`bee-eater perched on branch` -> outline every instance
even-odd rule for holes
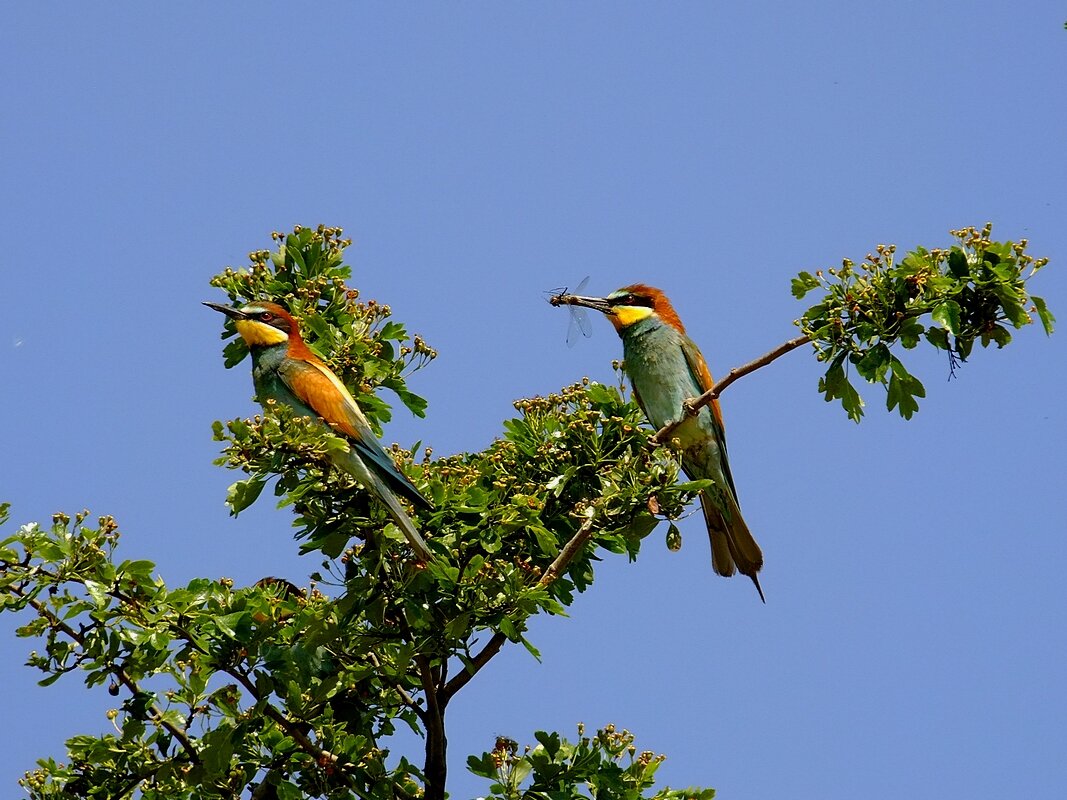
[[[680,418],[684,401],[699,396],[713,386],[712,376],[700,351],[687,335],[681,321],[665,295],[659,289],[635,283],[602,298],[573,295],[558,295],[552,299],[554,305],[567,304],[592,308],[607,315],[622,339],[624,350],[624,369],[632,385],[635,398],[652,425],[658,429]],[[712,479],[714,487],[701,492],[700,499],[711,543],[712,561],[715,572],[728,577],[739,571],[753,581],[761,597],[766,602],[757,575],[763,564],[762,552],[742,517],[728,461],[724,428],[719,404],[717,400],[680,424],[673,434],[680,444],[682,469],[693,479]]]
[[[433,506],[398,468],[376,439],[367,420],[349,391],[327,366],[310,350],[301,337],[297,320],[277,303],[258,301],[237,308],[211,303],[203,304],[234,319],[237,330],[248,346],[253,360],[253,378],[258,401],[265,406],[270,399],[284,404],[300,415],[320,419],[347,438],[350,451],[332,458],[336,465],[354,477],[370,492],[382,501],[420,560],[424,562],[433,559],[430,550],[397,498],[399,494],[419,507],[429,509]]]

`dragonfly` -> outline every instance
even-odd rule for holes
[[[566,342],[568,347],[573,347],[578,339],[577,332],[580,331],[583,336],[587,338],[592,336],[592,328],[585,308],[570,303],[569,298],[573,295],[581,295],[590,280],[590,276],[586,276],[579,284],[572,294],[567,287],[557,288],[549,299],[549,303],[555,307],[562,305],[569,305],[570,318],[567,331]]]

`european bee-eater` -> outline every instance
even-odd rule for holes
[[[642,284],[633,284],[602,298],[569,295],[557,302],[593,308],[607,315],[622,339],[624,351],[624,369],[630,380],[635,398],[652,425],[658,429],[680,418],[684,401],[698,396],[713,386],[713,380],[702,354],[688,336],[677,314],[665,295],[658,289]],[[763,564],[762,552],[742,517],[728,460],[724,428],[719,404],[716,400],[682,423],[672,434],[680,443],[680,458],[683,469],[692,479],[712,479],[715,487],[701,492],[700,499],[711,543],[712,563],[716,573],[728,577],[739,571],[751,578],[765,603],[757,575]]]
[[[297,320],[278,304],[259,300],[237,308],[211,303],[203,303],[235,320],[237,330],[248,346],[253,360],[253,379],[258,401],[266,407],[268,399],[284,404],[303,416],[320,419],[345,436],[350,446],[348,453],[334,457],[334,464],[354,477],[369,491],[382,501],[420,560],[432,560],[431,551],[397,498],[398,493],[419,507],[430,509],[432,505],[397,467],[376,439],[365,416],[347,388],[335,375],[308,347],[301,337]]]

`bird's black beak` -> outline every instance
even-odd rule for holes
[[[237,308],[209,302],[203,302],[204,305],[222,313],[233,319],[238,320],[247,319],[248,315]]]
[[[607,298],[591,297],[563,293],[552,296],[549,301],[553,306],[568,305],[578,306],[593,309],[608,315],[612,315],[615,313],[612,305]]]

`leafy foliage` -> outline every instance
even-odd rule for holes
[[[279,249],[249,252],[250,267],[237,270],[228,268],[211,279],[211,285],[225,290],[230,300],[241,303],[267,299],[282,303],[301,320],[303,338],[315,353],[329,363],[333,371],[353,392],[379,436],[382,424],[391,418],[390,406],[373,392],[380,386],[391,390],[416,416],[425,417],[426,401],[406,388],[405,376],[435,358],[437,354],[418,334],[409,338],[404,325],[391,320],[392,309],[374,300],[361,301],[359,291],[344,284],[351,275],[351,268],[344,263],[344,251],[351,243],[341,229],[321,225],[314,229],[297,226],[291,234],[272,233]],[[233,321],[227,319],[222,336],[230,340],[223,352],[227,369],[242,363],[249,350],[237,333]]]
[[[468,758],[468,769],[475,774],[493,780],[487,797],[502,800],[551,797],[555,800],[583,800],[588,797],[607,797],[622,800],[636,800],[645,796],[644,791],[653,786],[655,773],[665,757],[646,750],[638,753],[631,732],[609,725],[587,737],[583,725],[578,725],[578,742],[572,744],[555,733],[540,731],[535,732],[536,747],[526,747],[520,756],[517,742],[505,737],[498,737],[492,751]],[[683,790],[662,789],[653,796],[656,800],[710,800],[716,795],[713,789],[690,788]],[[588,786],[588,795],[580,790],[583,786]]]
[[[923,340],[948,355],[951,371],[971,356],[975,342],[1002,348],[1013,339],[1009,328],[1018,329],[1033,322],[1033,313],[1050,335],[1055,319],[1042,298],[1028,294],[1027,283],[1049,260],[1027,254],[1027,240],[998,242],[991,240],[992,225],[987,225],[980,231],[972,227],[951,232],[958,243],[947,249],[916,248],[897,263],[895,245],[881,245],[858,264],[845,258],[840,268],[801,273],[792,280],[792,292],[799,300],[818,288],[826,293],[796,323],[814,344],[817,359],[829,365],[818,386],[827,401],[839,400],[850,418],[859,423],[865,404],[847,374],[851,368],[868,383],[881,384],[886,390],[886,405],[908,420],[918,409],[918,398],[926,397],[924,385],[907,369],[894,348],[913,349]]]
[[[171,590],[147,561],[117,561],[118,529],[114,519],[56,516],[50,529],[28,524],[0,544],[0,610],[30,614],[19,635],[43,642],[29,660],[48,684],[71,672],[123,699],[110,715],[117,733],[69,739],[67,762],[44,760],[23,782],[32,797],[234,797],[251,790],[259,798],[444,798],[445,776],[444,709],[509,640],[537,654],[526,627],[532,614],[560,614],[591,582],[603,552],[638,557],[642,540],[661,520],[679,517],[700,486],[678,482],[678,466],[667,450],[651,446],[639,409],[616,388],[583,381],[546,397],[520,400],[498,439],[483,451],[436,459],[394,446],[391,454],[435,504],[434,512],[411,512],[437,557],[425,567],[408,558],[406,544],[382,507],[327,458],[343,441],[327,430],[280,407],[253,418],[214,423],[215,437],[226,445],[219,463],[247,474],[230,488],[228,501],[234,514],[263,498],[269,483],[282,506],[291,507],[303,552],[318,554],[320,566],[306,590],[274,578],[240,589],[225,579],[201,579]],[[249,269],[228,269],[211,281],[234,299],[279,298],[302,318],[309,343],[351,387],[371,418],[384,422],[390,408],[375,392],[387,388],[418,414],[426,407],[405,385],[405,376],[432,360],[433,350],[389,319],[389,307],[360,299],[347,285],[341,230],[322,227],[276,236],[278,250],[254,252]],[[652,767],[631,765],[617,775],[617,752],[587,742],[576,747],[598,752],[604,776],[636,798],[651,785]],[[425,736],[425,758],[419,766],[383,744],[400,724]],[[584,760],[570,772],[576,781],[593,781],[600,767]],[[240,363],[246,351],[238,338],[223,349],[226,365]]]
[[[47,685],[76,672],[89,688],[103,686],[119,705],[108,714],[116,733],[68,739],[66,763],[44,758],[22,781],[31,798],[231,798],[249,792],[257,800],[309,798],[377,800],[444,799],[446,774],[445,708],[509,641],[538,654],[527,627],[535,614],[559,615],[594,581],[596,564],[605,553],[637,558],[644,538],[666,519],[668,549],[681,546],[674,521],[707,482],[678,483],[678,464],[643,425],[642,412],[617,389],[585,380],[548,396],[516,401],[516,414],[486,450],[434,459],[429,449],[392,447],[393,457],[436,507],[411,513],[436,556],[426,566],[409,559],[404,539],[376,500],[330,463],[329,453],[348,445],[329,430],[278,407],[256,417],[214,423],[214,435],[225,447],[218,463],[246,474],[231,486],[227,500],[234,514],[263,499],[267,485],[293,515],[301,547],[321,564],[305,589],[273,577],[241,589],[228,580],[203,578],[170,589],[148,561],[118,561],[119,526],[111,517],[55,515],[50,528],[29,523],[0,543],[0,610],[29,616],[17,635],[41,642],[28,661]],[[992,242],[987,229],[956,231],[959,244],[946,251],[917,249],[896,265],[893,247],[881,247],[861,265],[797,276],[792,285],[798,298],[819,287],[826,295],[798,321],[828,369],[819,388],[858,421],[863,406],[846,370],[886,387],[888,407],[910,418],[925,390],[892,349],[915,347],[924,339],[956,363],[970,356],[975,341],[1002,346],[1036,313],[1048,334],[1054,321],[1043,300],[1027,294],[1025,282],[1046,263],[1025,253],[1026,243]],[[390,406],[377,392],[385,388],[421,417],[427,403],[407,388],[406,377],[432,360],[436,351],[391,318],[391,310],[349,288],[341,229],[321,227],[273,235],[278,249],[252,252],[249,268],[225,270],[211,281],[234,301],[267,298],[283,302],[302,320],[308,343],[349,386],[376,427],[389,419]],[[517,743],[501,736],[492,751],[469,758],[468,769],[491,780],[491,798],[712,798],[713,789],[651,790],[661,756],[636,751],[631,734],[608,726],[573,743],[543,730],[520,756]],[[421,765],[388,750],[385,739],[403,724],[426,739]],[[235,338],[222,350],[226,367],[241,363],[248,350]]]

